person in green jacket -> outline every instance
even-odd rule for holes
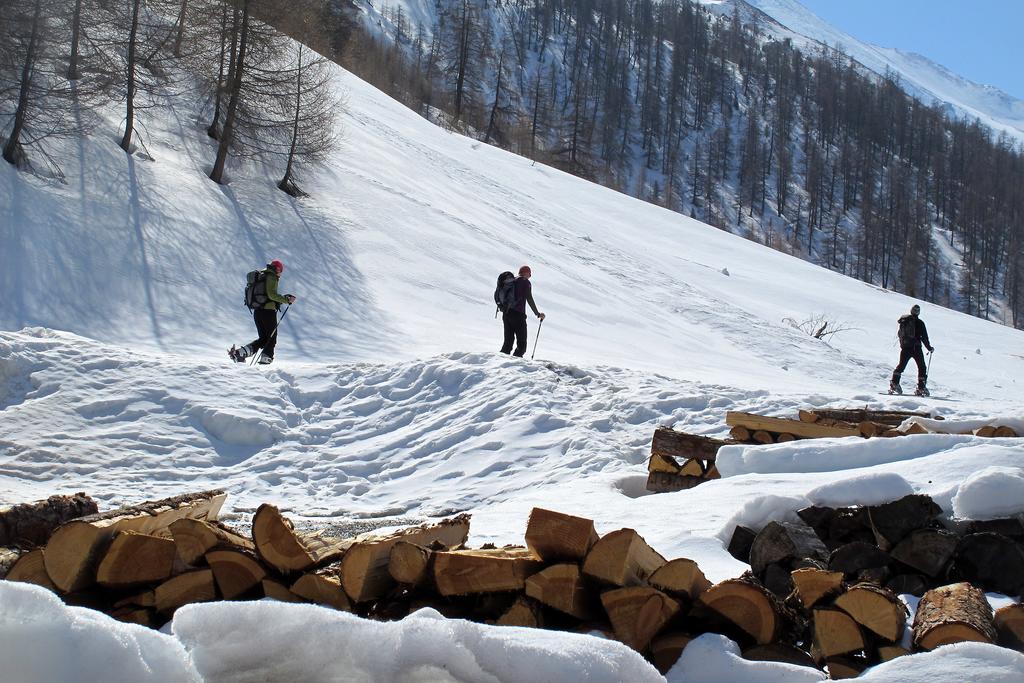
[[[279,260],[275,259],[268,264],[264,272],[263,287],[257,286],[256,296],[266,298],[266,303],[254,309],[254,319],[258,334],[258,338],[252,342],[239,348],[232,346],[228,355],[237,362],[244,362],[252,355],[262,349],[258,364],[265,365],[273,362],[277,338],[277,329],[278,323],[277,312],[281,304],[293,304],[297,298],[292,294],[282,295],[278,293],[279,281],[285,265]]]

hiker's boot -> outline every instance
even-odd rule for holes
[[[261,365],[269,365],[274,361],[273,356],[262,355],[259,359],[258,364]]]
[[[926,377],[921,377],[923,378],[919,378],[917,386],[915,391],[915,395],[920,396],[929,396],[930,393],[926,385]]]
[[[900,382],[901,374],[894,373],[891,379],[888,392],[890,394],[898,395],[902,395],[903,391]]]

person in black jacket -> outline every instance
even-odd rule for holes
[[[519,275],[513,283],[514,292],[513,304],[503,314],[504,342],[500,352],[507,354],[512,352],[513,342],[515,342],[514,356],[520,357],[524,356],[527,346],[527,322],[526,305],[528,304],[538,319],[544,320],[546,315],[538,311],[532,296],[532,287],[529,280],[533,273],[529,266],[524,265],[519,270]]]
[[[915,394],[922,396],[928,396],[929,392],[926,386],[927,376],[927,370],[922,349],[922,344],[931,354],[934,350],[930,343],[925,323],[919,318],[920,306],[915,304],[911,309],[910,314],[902,316],[899,320],[899,337],[901,348],[899,363],[893,372],[889,389],[889,394],[903,394],[900,383],[901,375],[912,357],[916,363],[918,370],[918,382]]]

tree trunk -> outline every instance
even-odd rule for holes
[[[126,112],[125,131],[120,146],[124,151],[130,154],[132,137],[134,130],[134,117],[135,113],[134,100],[136,92],[136,58],[138,23],[141,0],[134,0],[128,45],[126,69]]]
[[[97,513],[98,509],[95,501],[83,493],[78,493],[73,496],[59,495],[50,496],[46,500],[10,506],[0,506],[0,546],[9,545],[17,545],[23,547],[32,547],[44,545],[54,530],[71,519]]]
[[[78,67],[79,49],[81,26],[81,10],[82,0],[75,0],[72,22],[72,31],[71,48],[67,73],[67,77],[69,81],[74,81],[80,78]]]
[[[34,8],[31,31],[24,64],[22,69],[17,108],[14,115],[12,129],[3,150],[3,157],[8,163],[17,166],[23,161],[23,151],[21,145],[21,136],[28,116],[29,100],[29,94],[32,84],[32,75],[39,48],[40,35],[41,0],[36,0]]]
[[[241,33],[238,52],[233,74],[228,107],[215,161],[210,177],[213,181],[219,184],[223,184],[223,175],[229,150],[233,137],[235,121],[241,93],[245,68],[245,61],[248,39],[249,11],[249,0],[243,0]]]
[[[298,139],[302,97],[302,84],[303,66],[302,62],[303,54],[303,46],[298,44],[298,61],[293,122],[289,151],[284,175],[278,185],[279,189],[293,196],[298,196],[298,191],[292,181],[292,175],[293,163]]]

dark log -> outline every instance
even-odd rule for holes
[[[814,668],[818,668],[813,659],[808,653],[796,646],[784,643],[769,643],[748,648],[742,652],[743,658],[751,661],[778,662]]]
[[[692,638],[689,634],[678,632],[667,632],[659,635],[651,641],[650,646],[651,659],[658,671],[664,675],[673,667]]]
[[[995,612],[994,622],[997,632],[999,645],[1020,651],[1024,651],[1024,606],[1020,602],[1002,607]]]
[[[830,507],[820,506],[808,506],[797,511],[797,516],[814,530],[823,541],[827,541],[829,526],[837,513],[836,509]]]
[[[943,574],[952,559],[957,546],[957,537],[949,532],[933,529],[921,529],[913,532],[892,549],[891,554],[892,558],[930,577],[934,578]]]
[[[829,522],[827,536],[824,541],[829,549],[833,550],[845,544],[860,541],[874,544],[876,540],[871,528],[866,508],[839,508]]]
[[[786,562],[785,564],[779,563],[770,564],[764,571],[761,580],[765,587],[778,597],[783,600],[793,592],[795,586],[791,576],[790,563]]]
[[[859,677],[870,664],[864,659],[851,657],[836,656],[827,658],[825,663],[827,667],[830,679],[837,680],[850,679]]]
[[[890,555],[872,544],[858,541],[841,546],[833,551],[829,557],[828,568],[833,571],[843,572],[848,579],[855,577],[863,570],[886,567],[891,561]]]
[[[23,548],[31,548],[44,545],[56,528],[72,519],[98,513],[97,503],[83,492],[72,495],[54,495],[42,501],[15,505],[0,505],[0,546],[16,545]]]
[[[750,562],[752,570],[759,577],[770,564],[778,563],[782,564],[806,558],[824,561],[828,559],[828,550],[810,527],[802,523],[778,522],[770,522],[757,535],[751,547]]]
[[[674,474],[663,472],[649,472],[645,489],[654,492],[671,492],[693,488],[707,480],[703,477]]]
[[[910,654],[910,651],[903,647],[898,645],[879,645],[877,649],[877,656],[880,662],[885,662],[890,661],[893,659]]]
[[[911,494],[895,501],[867,508],[867,518],[875,536],[876,544],[884,550],[889,551],[912,531],[926,528],[941,513],[941,509],[929,496],[920,494]]]
[[[890,579],[886,582],[885,587],[898,595],[903,594],[908,594],[920,597],[928,590],[929,582],[925,576],[918,574],[899,574]]]
[[[1018,437],[1018,433],[1012,428],[1008,426],[997,426],[993,435],[994,437],[999,438],[1014,438]]]
[[[987,532],[971,534],[963,537],[956,546],[955,555],[955,568],[958,576],[976,586],[1010,595],[1019,595],[1024,589],[1024,551],[1019,544],[1007,537],[994,533]]]
[[[751,547],[757,534],[752,530],[744,526],[737,525],[734,530],[727,549],[730,555],[742,562],[749,563],[750,553]]]
[[[664,426],[660,426],[655,429],[651,450],[652,455],[660,455],[683,459],[692,459],[713,462],[721,446],[731,443],[730,441],[683,433]]]
[[[1024,540],[1024,522],[1014,516],[1010,518],[1006,518],[986,520],[978,520],[970,522],[967,527],[965,533],[970,534],[987,532],[1000,534],[1019,542]]]
[[[921,599],[913,622],[913,644],[917,650],[930,650],[949,643],[971,641],[993,643],[997,637],[993,621],[993,612],[983,591],[966,583],[957,583],[928,591]]]

